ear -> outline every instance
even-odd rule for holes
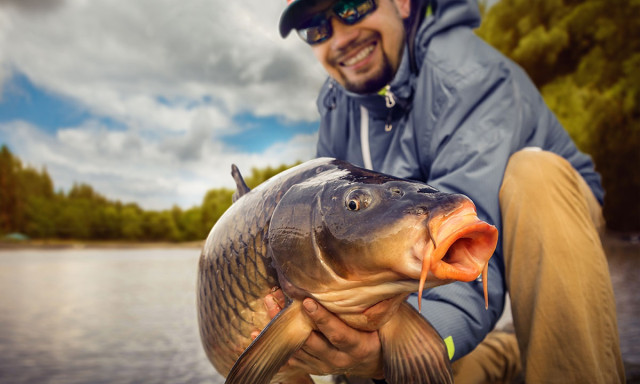
[[[411,0],[393,0],[400,14],[400,15],[403,19],[407,19],[410,15],[411,11]]]

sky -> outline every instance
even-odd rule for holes
[[[249,175],[252,167],[276,166],[314,157],[318,122],[315,99],[326,74],[309,48],[293,34],[286,39],[279,37],[277,25],[286,0],[181,0],[0,0],[0,145],[5,144],[27,166],[47,170],[57,190],[67,191],[75,183],[87,183],[108,199],[137,203],[145,209],[162,210],[177,205],[186,209],[200,204],[208,189],[235,186],[229,172],[232,162]]]

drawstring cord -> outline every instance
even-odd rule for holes
[[[385,132],[389,132],[393,129],[392,122],[393,108],[396,104],[395,96],[390,89],[390,85],[387,85],[381,92],[385,98],[385,104],[389,111],[387,117],[385,124]]]

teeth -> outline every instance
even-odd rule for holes
[[[368,46],[360,51],[357,55],[345,61],[344,64],[345,66],[349,66],[353,65],[362,60],[372,52],[374,48],[374,46]]]

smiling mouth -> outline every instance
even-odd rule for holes
[[[357,64],[363,60],[371,54],[375,48],[375,43],[362,48],[357,54],[343,61],[339,64],[346,67],[353,66]]]

